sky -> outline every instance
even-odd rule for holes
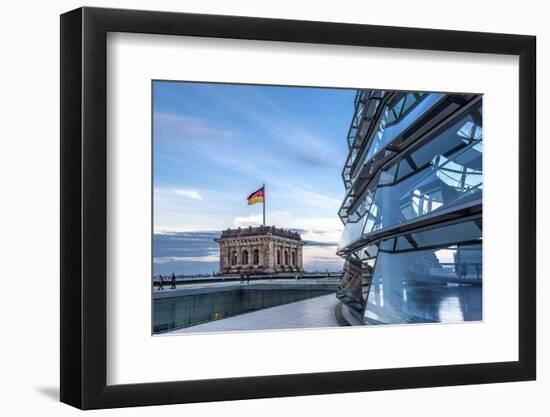
[[[266,224],[299,231],[306,242],[304,249],[304,268],[309,271],[322,270],[336,271],[341,269],[344,261],[334,253],[344,226],[336,215],[345,191],[341,178],[341,172],[348,152],[346,138],[354,108],[355,90],[154,81],[153,86],[154,229],[153,251],[155,273],[197,274],[218,271],[218,246],[213,240],[223,229],[259,225],[262,221],[262,204],[247,206],[246,197],[265,183],[266,203]]]

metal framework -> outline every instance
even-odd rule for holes
[[[347,192],[338,214],[345,226],[338,252],[348,263],[354,260],[362,262],[364,273],[356,273],[354,277],[344,274],[338,295],[359,316],[367,323],[421,322],[444,321],[442,313],[424,313],[442,300],[445,292],[460,294],[451,284],[466,286],[462,318],[466,320],[481,320],[482,249],[482,96],[475,94],[404,92],[358,90],[355,101],[355,110],[348,135],[349,153],[342,175]],[[472,222],[477,226],[466,237],[450,225]],[[419,245],[414,235],[429,236],[431,232],[432,243]],[[474,259],[464,262],[465,250]],[[421,308],[414,303],[419,303],[420,287],[423,295]],[[443,239],[436,234],[442,230],[448,232]],[[373,297],[380,299],[373,306],[369,299]],[[382,263],[378,262],[379,257],[392,259]],[[415,273],[414,269],[425,269],[422,274]],[[361,279],[361,286],[350,284]],[[453,256],[445,262],[438,258]],[[368,318],[376,310],[376,319]],[[411,259],[417,252],[418,260]],[[353,294],[349,293],[348,288],[353,288]]]

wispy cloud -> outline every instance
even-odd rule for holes
[[[178,188],[165,188],[155,187],[155,194],[162,194],[167,195],[171,194],[174,195],[183,196],[192,199],[202,201],[203,199],[199,191],[194,189]]]
[[[200,200],[202,201],[203,199],[199,192],[195,190],[181,189],[175,189],[174,191],[177,195],[181,195],[192,199]]]
[[[309,247],[332,247],[337,248],[338,243],[336,242],[329,242],[315,241],[309,240],[305,242],[305,245]]]
[[[336,246],[310,246],[306,245],[303,249],[303,258],[304,268],[307,270],[312,271],[328,269],[330,271],[339,271],[343,268],[344,260],[340,257],[336,255]]]
[[[177,262],[202,262],[206,263],[217,262],[219,261],[219,252],[218,252],[200,256],[182,256],[160,257],[154,257],[153,262],[157,264],[167,264]]]
[[[329,144],[330,140],[324,135],[323,131],[315,131],[305,126],[304,120],[296,119],[296,114],[291,113],[278,103],[269,98],[258,89],[254,89],[256,99],[263,111],[258,111],[258,107],[234,98],[230,94],[217,93],[218,100],[229,108],[239,113],[248,120],[253,121],[265,134],[285,142],[286,146],[279,149],[283,154],[299,163],[317,166],[325,164],[341,167],[344,161],[334,157],[334,147]],[[347,133],[342,131],[342,137]]]
[[[342,232],[342,225],[338,218],[326,217],[317,217],[311,216],[307,217],[292,215],[283,211],[268,212],[267,223],[295,231],[301,234],[302,238],[307,241],[323,243],[332,243],[336,246]],[[244,227],[261,225],[263,219],[261,214],[245,216],[235,216],[232,222],[234,227]]]
[[[251,215],[249,216],[238,216],[234,218],[233,225],[236,227],[240,227],[257,226],[262,224],[262,215]]]
[[[324,208],[334,209],[335,216],[341,201],[344,191],[341,192],[342,196],[329,195],[314,191],[315,185],[319,188],[323,184],[313,184],[301,180],[299,176],[294,176],[291,171],[280,172],[276,169],[271,169],[267,160],[260,166],[256,163],[247,161],[241,157],[237,158],[233,158],[225,154],[210,153],[206,156],[211,159],[216,165],[228,168],[252,178],[261,178],[271,186],[275,186],[279,189],[285,191],[285,198],[291,201],[307,201],[308,204]]]
[[[208,139],[218,140],[232,138],[236,136],[236,132],[232,130],[215,126],[212,120],[204,120],[200,118],[191,116],[166,113],[158,112],[154,112],[154,126],[155,140],[169,139],[174,140],[183,139],[181,140]]]

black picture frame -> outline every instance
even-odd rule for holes
[[[84,7],[61,15],[61,310],[61,401],[81,409],[90,409],[336,393],[534,380],[536,376],[536,113],[536,38],[532,36],[274,19],[96,8]],[[506,362],[264,376],[107,386],[107,273],[107,180],[106,41],[108,32],[120,32],[328,44],[514,55],[519,57],[519,320],[519,361]]]

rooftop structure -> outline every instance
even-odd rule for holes
[[[220,246],[220,271],[221,275],[242,274],[267,274],[290,273],[303,273],[303,247],[304,243],[299,233],[271,226],[247,227],[246,228],[228,229],[222,232],[221,237],[215,240]]]

